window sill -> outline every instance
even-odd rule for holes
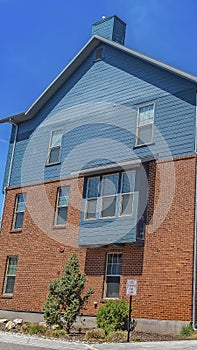
[[[53,163],[46,163],[45,165],[46,167],[53,166],[61,164],[61,161]]]
[[[58,229],[65,229],[66,227],[66,225],[55,225],[54,224],[53,229],[57,230]]]
[[[152,142],[150,143],[138,145],[136,145],[132,148],[135,149],[143,147],[147,147],[150,146],[155,145],[155,142]]]
[[[100,223],[105,222],[113,222],[119,220],[124,220],[126,218],[132,218],[135,216],[132,214],[130,215],[123,215],[112,217],[100,218],[94,219],[90,219],[86,220],[88,219],[81,220],[81,223],[84,224]]]
[[[113,301],[117,300],[120,300],[120,297],[113,298],[111,297],[112,298],[106,297],[104,297],[101,301],[101,303],[105,303],[106,301],[113,300],[111,301],[115,300]]]
[[[0,296],[1,299],[12,299],[13,298],[13,294],[4,294]]]
[[[13,229],[9,232],[12,234],[13,232],[13,234],[17,233],[21,233],[22,232],[22,228],[18,228],[20,229]]]

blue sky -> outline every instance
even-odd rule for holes
[[[197,53],[196,36],[197,0],[79,0],[0,0],[0,118],[25,111],[89,39],[91,35],[91,25],[104,15],[107,17],[115,14],[127,23],[126,46],[187,71],[197,76]],[[0,125],[0,185],[2,184],[10,132],[9,124]],[[3,197],[0,193],[0,210]]]

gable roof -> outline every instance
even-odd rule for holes
[[[179,76],[192,82],[197,83],[197,76],[191,74],[176,68],[172,66],[155,59],[131,49],[116,42],[99,36],[98,35],[94,35],[79,52],[71,61],[60,73],[44,91],[27,110],[26,112],[10,116],[6,118],[0,120],[0,124],[1,123],[7,122],[18,123],[31,119],[46,103],[55,93],[69,78],[75,71],[85,60],[96,47],[101,43],[103,43],[120,50],[123,52],[133,56],[153,65],[172,73]]]

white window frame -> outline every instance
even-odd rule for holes
[[[26,206],[26,193],[17,193],[15,199],[14,215],[13,217],[12,230],[22,230],[23,224],[22,225],[20,228],[15,228],[16,221],[17,215],[18,214],[22,213],[25,214],[25,209],[24,207],[24,211],[18,211],[17,209],[18,201],[18,197],[21,195],[25,196],[25,208]],[[24,215],[23,217],[23,223],[24,221]]]
[[[13,295],[14,291],[14,286],[13,288],[13,292],[11,293],[6,293],[6,290],[8,277],[15,277],[16,280],[16,272],[15,275],[11,275],[11,274],[8,275],[9,262],[11,258],[17,258],[16,270],[17,268],[18,260],[18,256],[7,256],[6,267],[6,271],[4,279],[3,294],[6,295]],[[15,286],[15,282],[14,280],[14,284]]]
[[[120,197],[119,214],[120,217],[131,216],[133,216],[134,199],[135,191],[126,192],[124,193],[122,192],[123,184],[123,180],[124,174],[133,173],[134,173],[135,177],[136,175],[136,171],[130,170],[131,171],[122,172],[121,175],[121,180]],[[124,214],[120,213],[122,212],[122,200],[124,195],[128,195],[132,194],[133,198],[132,199],[132,212],[129,214]],[[134,191],[135,189],[135,181],[134,183]]]
[[[121,274],[120,272],[120,275],[109,275],[107,274],[108,260],[108,256],[111,255],[121,255],[121,262],[120,271],[122,268],[122,253],[120,252],[116,252],[117,251],[113,252],[108,252],[106,256],[105,271],[104,285],[103,296],[104,299],[113,299],[111,300],[115,299],[115,300],[119,299],[119,295],[118,297],[108,297],[106,296],[107,290],[107,276],[118,276],[120,277],[119,288],[119,293],[120,291]]]
[[[60,196],[60,191],[61,189],[66,187],[69,188],[69,192],[68,201],[69,203],[70,191],[70,186],[61,186],[63,187],[58,187],[57,192],[56,207],[55,213],[54,226],[57,227],[65,227],[66,225],[67,219],[66,217],[66,222],[63,224],[59,224],[57,223],[58,215],[58,209],[63,207],[67,207],[67,211],[68,209],[69,204],[67,205],[61,206],[63,205],[59,206],[58,204]]]
[[[48,149],[47,161],[47,165],[50,165],[59,164],[61,160],[61,153],[62,145],[63,129],[61,128],[57,128],[59,129],[55,129],[51,130],[50,135],[50,137]],[[51,146],[53,133],[57,131],[61,131],[61,142],[60,146],[53,147]],[[51,151],[53,148],[58,148],[56,147],[60,147],[59,158],[60,159],[56,162],[51,163],[50,161],[50,157]]]
[[[101,178],[101,192],[100,197],[101,199],[100,204],[99,219],[106,219],[110,218],[108,219],[114,218],[116,217],[117,203],[118,191],[116,194],[110,195],[103,195],[103,185],[104,187],[103,180],[104,176],[105,178],[109,176],[118,175],[118,177],[120,177],[120,173],[118,172],[114,172],[116,173],[106,174],[102,175]],[[116,198],[115,215],[113,216],[104,216],[104,217],[102,216],[103,204],[103,198],[108,198],[110,197],[116,197]],[[119,182],[119,179],[118,180]]]
[[[96,214],[97,214],[98,208],[98,200],[99,196],[95,197],[93,197],[89,198],[88,195],[88,185],[90,180],[96,178],[98,178],[100,182],[100,177],[101,176],[91,176],[93,177],[88,177],[87,181],[86,190],[86,198],[85,205],[84,220],[88,221],[92,220],[96,220],[96,216],[95,214],[95,218],[87,218],[88,201],[89,199],[92,200],[97,200],[96,210]],[[99,193],[100,191],[100,183],[99,184]]]
[[[135,147],[138,147],[152,144],[154,139],[154,129],[155,113],[155,102],[150,102],[138,106],[137,109],[137,119],[136,132],[136,136]],[[151,123],[147,123],[140,126],[139,127],[140,112],[140,108],[151,106],[152,104],[153,106],[153,122]],[[139,131],[140,127],[144,126],[147,125],[152,125],[152,137],[150,142],[146,143],[144,143],[138,144],[139,135]]]

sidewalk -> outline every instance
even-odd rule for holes
[[[6,333],[0,332],[0,343],[15,344],[27,345],[30,349],[35,347],[39,347],[44,349],[65,350],[141,350],[139,349],[148,350],[192,350],[197,349],[197,340],[189,341],[180,341],[158,342],[136,342],[117,344],[92,344],[92,345],[79,342],[68,342],[55,340],[51,340],[37,337]]]

